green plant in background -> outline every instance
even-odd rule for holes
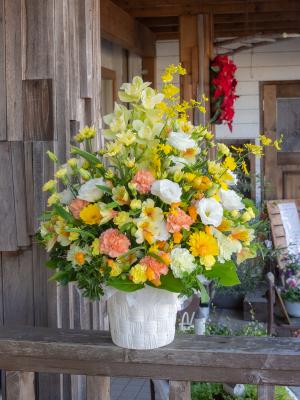
[[[257,400],[257,387],[253,385],[245,385],[245,391],[244,396],[234,397],[226,393],[223,388],[222,384],[216,383],[192,383],[192,400],[238,400],[236,399],[245,400]],[[275,400],[292,400],[292,398],[284,387],[275,387]]]
[[[291,287],[283,291],[281,295],[284,300],[291,302],[300,302],[300,289],[299,287],[293,288],[295,287]]]

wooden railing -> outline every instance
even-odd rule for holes
[[[195,336],[191,335],[178,336],[171,345],[155,350],[141,351],[122,349],[112,344],[109,334],[104,332],[90,331],[58,330],[43,328],[18,328],[14,329],[1,329],[0,334],[0,368],[7,371],[6,392],[6,400],[34,400],[34,372],[74,374],[87,376],[87,400],[109,400],[109,376],[144,377],[170,380],[170,400],[190,400],[190,381],[247,383],[259,385],[258,396],[259,400],[268,400],[273,398],[273,385],[300,385],[300,340],[295,338]]]

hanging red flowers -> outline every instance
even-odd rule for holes
[[[234,75],[237,68],[233,61],[228,58],[228,56],[218,55],[212,60],[211,65],[212,76],[211,83],[211,96],[213,117],[212,115],[211,123],[220,124],[228,124],[230,130],[232,131],[232,125],[234,114],[234,104],[237,97],[236,92],[237,81]]]

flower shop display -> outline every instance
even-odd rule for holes
[[[240,148],[236,158],[225,144],[217,144],[217,160],[208,160],[208,150],[214,146],[213,136],[205,126],[195,126],[188,120],[187,111],[194,107],[205,113],[204,101],[179,102],[179,90],[172,82],[174,73],[185,74],[183,67],[170,65],[162,77],[164,83],[161,92],[157,92],[139,77],[121,86],[119,97],[124,104],[115,104],[115,112],[103,118],[107,128],[102,131],[107,141],[104,148],[93,150],[92,143],[97,131],[92,127],[85,127],[74,137],[78,145],[71,148],[72,157],[62,166],[54,153],[47,153],[57,166],[54,178],[44,184],[43,191],[49,191],[48,210],[43,214],[38,237],[49,253],[48,267],[55,269],[52,279],[64,285],[74,281],[85,296],[96,300],[105,295],[108,300],[108,309],[112,339],[119,346],[138,349],[159,347],[170,343],[174,337],[178,294],[191,295],[196,292],[207,302],[203,279],[215,280],[221,285],[233,285],[239,282],[235,265],[255,256],[255,210],[250,200],[243,197],[235,191],[235,171],[242,167],[247,174],[244,160],[249,152],[262,154],[262,146],[248,144]]]
[[[230,57],[223,55],[218,55],[212,60],[211,65],[212,76],[211,80],[212,102],[212,107],[213,115],[210,123],[221,124],[228,124],[229,129],[232,130],[232,124],[234,116],[234,105],[235,101],[238,97],[236,94],[237,81],[235,77],[235,73],[237,68],[233,61],[228,58]]]
[[[300,317],[300,263],[294,259],[292,263],[287,266],[284,274],[285,278],[285,286],[281,294],[282,298],[283,298],[286,309],[289,315],[293,317]]]

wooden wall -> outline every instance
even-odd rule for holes
[[[49,271],[44,267],[45,253],[35,244],[33,236],[38,224],[38,216],[45,206],[46,195],[41,191],[41,185],[53,175],[53,167],[44,152],[55,149],[62,162],[68,153],[70,139],[84,124],[93,124],[100,128],[101,39],[100,22],[100,0],[0,0],[0,217],[0,323],[6,325],[26,325],[92,328],[106,328],[103,305],[83,300],[75,287],[59,288],[53,283],[48,283]],[[42,375],[37,378],[39,399],[55,400],[64,399],[85,399],[85,381],[81,378]]]

